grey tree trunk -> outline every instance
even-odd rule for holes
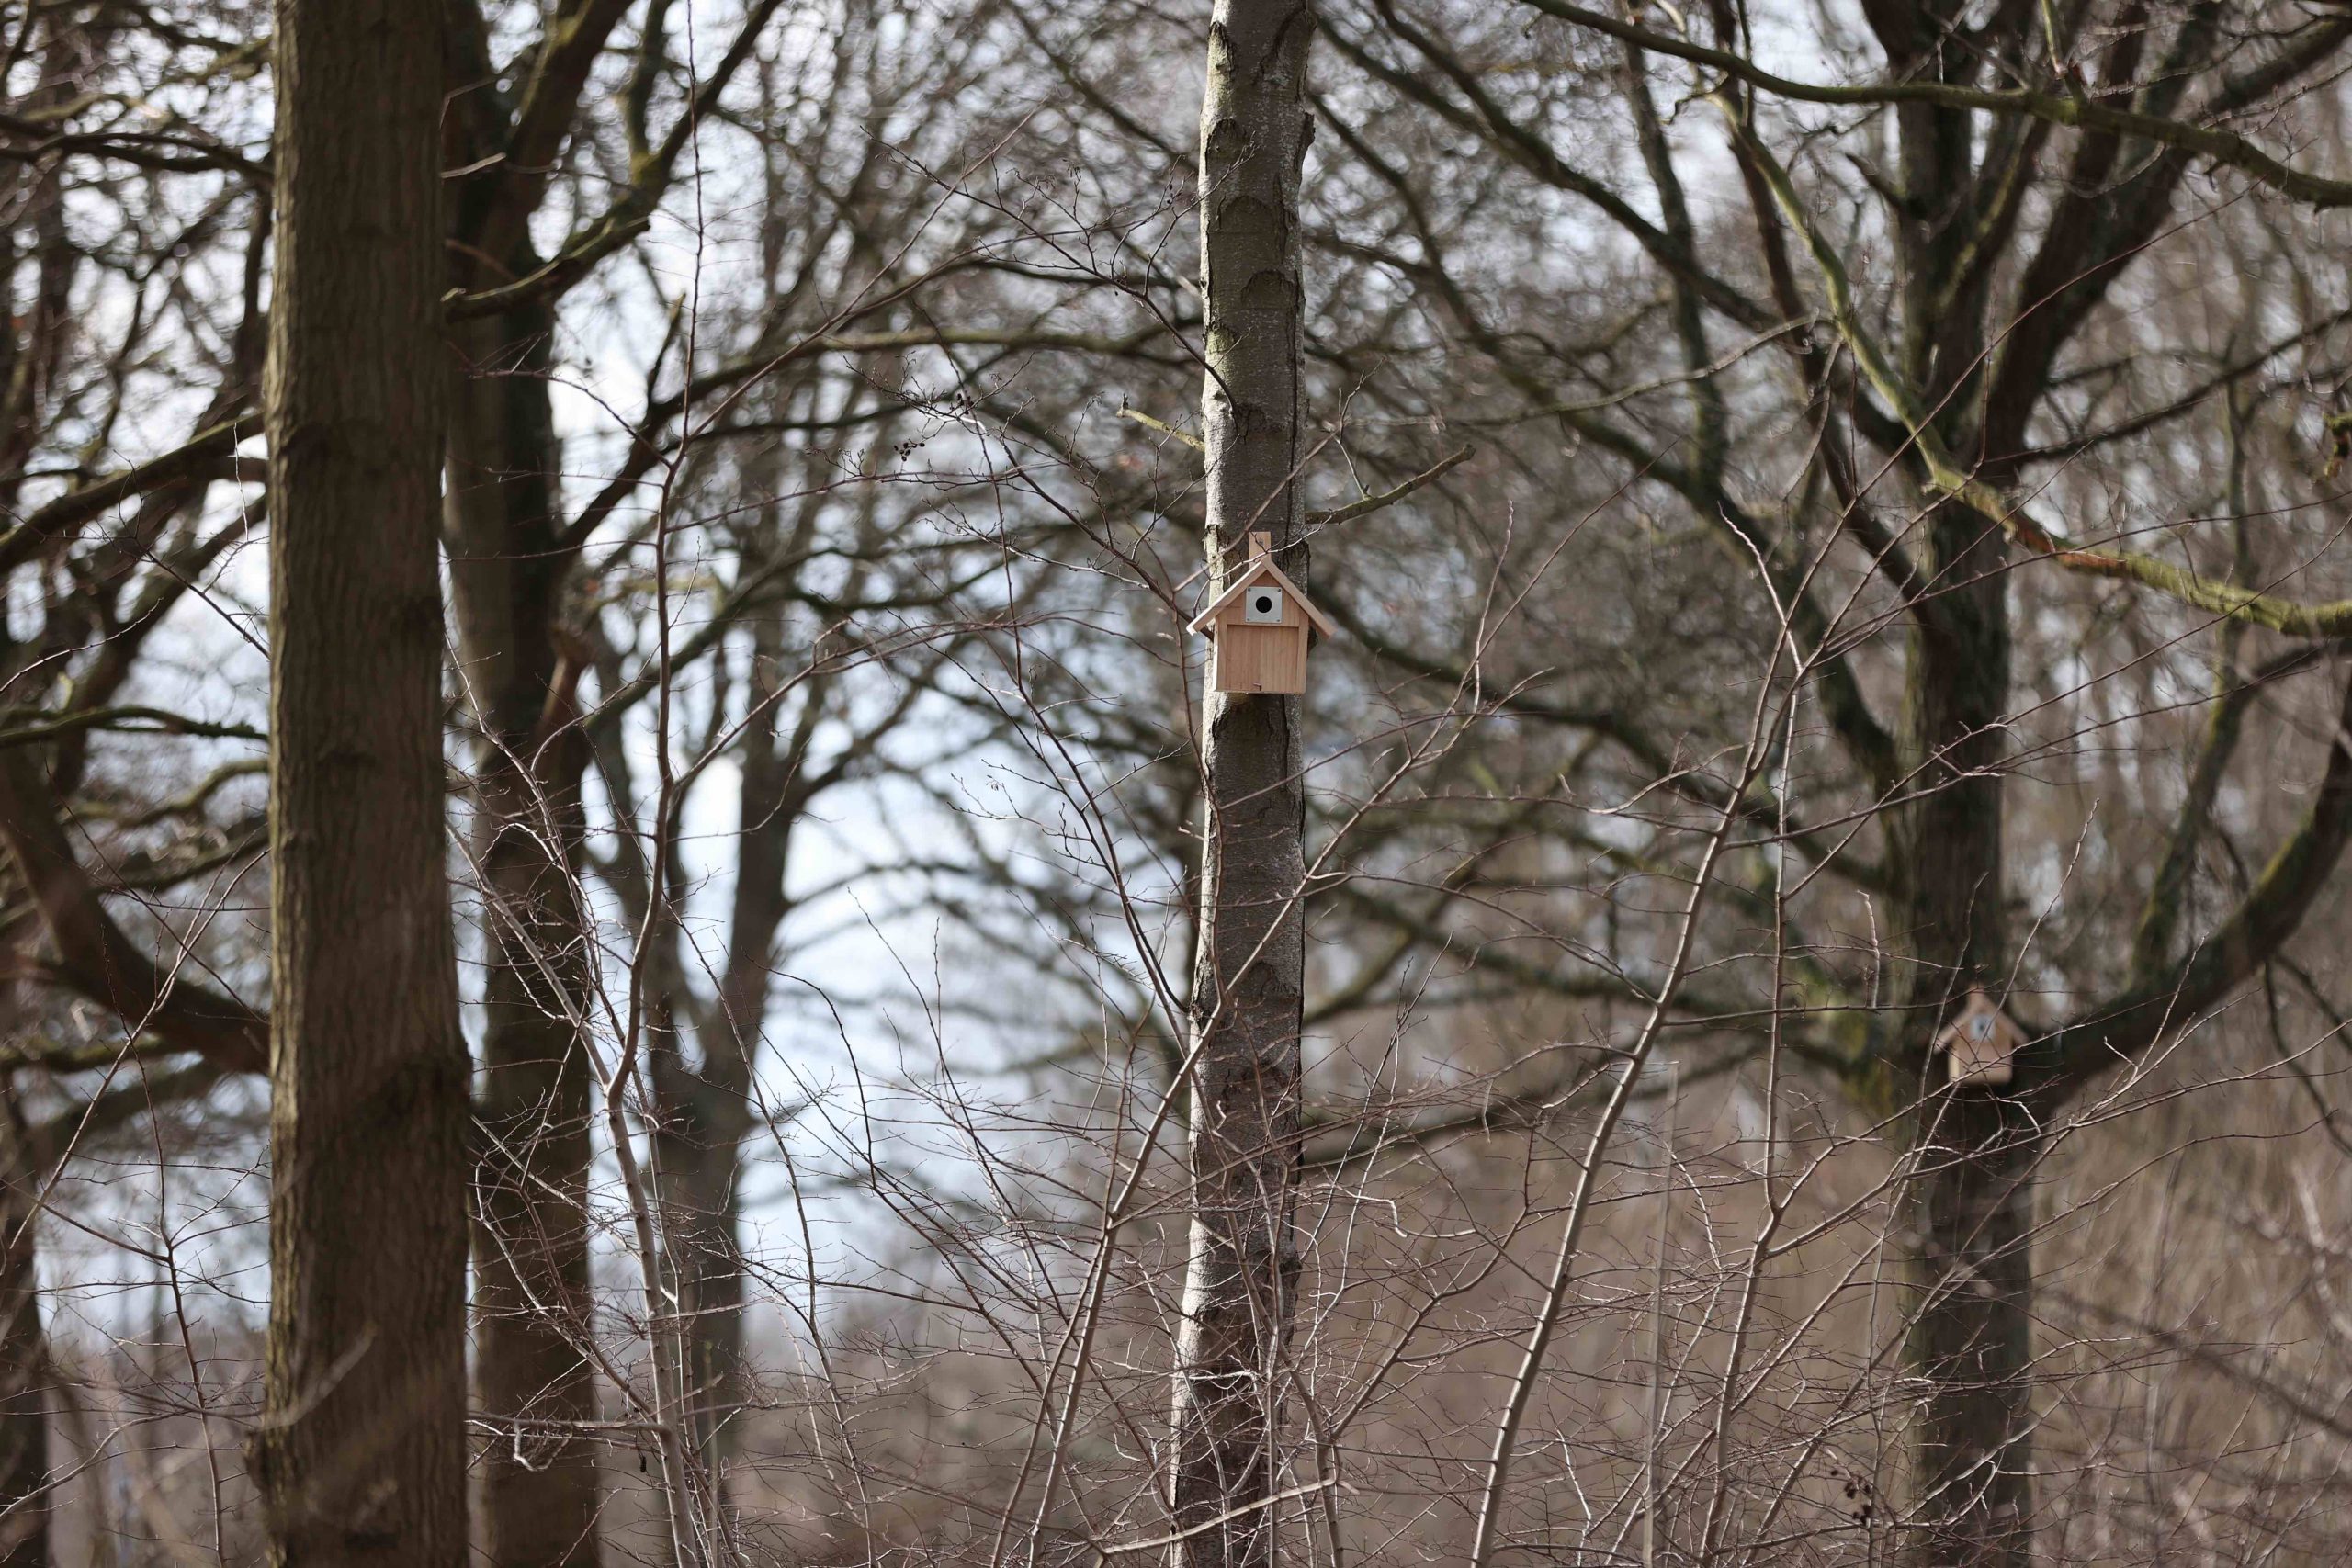
[[[693,1213],[679,1267],[692,1317],[693,1374],[706,1391],[708,1461],[720,1468],[733,1453],[731,1414],[752,1396],[744,1340],[746,1292],[741,1238],[741,1183],[744,1143],[758,1124],[752,1091],[757,1057],[775,976],[777,939],[790,908],[786,881],[795,829],[812,784],[806,759],[820,704],[813,700],[791,730],[781,728],[775,698],[786,667],[786,616],[779,606],[754,617],[748,700],[763,707],[742,739],[736,841],[738,863],[730,910],[727,964],[717,994],[697,1024],[704,1063],[684,1100],[694,1146],[684,1156],[680,1189]]]
[[[787,911],[785,879],[791,831],[800,803],[791,798],[796,766],[781,750],[773,705],[743,736],[737,840],[738,864],[727,964],[711,1006],[697,1010],[695,1032],[703,1055],[699,1069],[688,1069],[673,1046],[653,1058],[664,1111],[656,1140],[669,1211],[667,1229],[687,1324],[691,1428],[723,1495],[740,1413],[751,1396],[743,1332],[746,1302],[740,1194],[743,1145],[755,1125],[752,1085],[773,976],[775,941]],[[781,654],[781,616],[771,613],[756,622],[752,702],[767,697]]]
[[[750,1395],[744,1362],[743,1322],[746,1292],[741,1242],[741,1148],[749,1125],[747,1094],[711,1076],[695,1076],[673,1063],[665,1072],[664,1121],[657,1138],[665,1196],[665,1229],[686,1328],[687,1423],[692,1440],[723,1497],[727,1467],[735,1451],[739,1418]]]
[[[441,705],[442,613],[436,546],[447,369],[439,299],[445,284],[439,145],[444,79],[438,8],[385,0],[280,0],[276,8],[275,276],[267,383],[271,513],[271,853],[273,933],[271,1296],[265,1411],[253,1448],[271,1562],[283,1564],[395,1563],[461,1567],[467,1557],[465,1291],[469,1061],[459,1031],[448,897]]]
[[[1189,1260],[1175,1350],[1171,1492],[1181,1539],[1170,1557],[1181,1568],[1233,1568],[1272,1562],[1283,1365],[1300,1264],[1295,1217],[1304,956],[1300,700],[1295,696],[1209,694],[1204,699],[1204,859],[1192,999],[1193,1066],[1188,1081],[1191,1177]],[[1209,567],[1214,592],[1252,531],[1270,533],[1283,569],[1304,578],[1297,474],[1303,455],[1299,183],[1311,128],[1304,99],[1314,14],[1305,0],[1217,0],[1211,24],[1199,153],[1207,376],[1204,393]]]

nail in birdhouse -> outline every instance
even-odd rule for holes
[[[1251,533],[1249,558],[1224,592],[1192,621],[1189,629],[1211,637],[1210,690],[1232,694],[1303,694],[1311,626],[1329,637],[1338,630],[1273,561],[1270,534]]]
[[[1972,990],[1959,1012],[1936,1038],[1936,1048],[1945,1055],[1950,1080],[1954,1083],[1996,1086],[2008,1083],[2013,1077],[2013,1055],[2026,1041],[2022,1031],[1980,989]]]

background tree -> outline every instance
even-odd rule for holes
[[[1794,85],[1749,64],[1747,32],[1730,6],[1711,12],[1713,37],[1670,36],[1576,6],[1533,6],[1562,26],[1574,88],[1607,78],[1646,186],[1639,205],[1577,164],[1544,123],[1555,86],[1471,71],[1474,37],[1445,17],[1384,6],[1335,25],[1342,51],[1374,79],[1611,226],[1666,299],[1686,411],[1647,434],[1559,388],[1564,357],[1481,308],[1475,275],[1403,187],[1420,283],[1540,412],[1685,503],[1773,570],[1818,692],[1818,715],[1883,838],[1874,850],[1842,835],[1818,863],[1883,911],[1863,973],[1811,970],[1812,1056],[1872,1114],[1905,1116],[1915,1163],[1910,1367],[1935,1390],[1918,1428],[1919,1553],[1933,1562],[2009,1561],[2031,1531],[2030,1213],[2047,1127],[2088,1081],[2209,1015],[2295,931],[2341,851],[2346,821],[2335,751],[2307,810],[2208,931],[2187,941],[2180,905],[2249,684],[2223,675],[2214,730],[2134,926],[2107,938],[2127,964],[2080,953],[2051,974],[2010,889],[2012,742],[2020,727],[2014,601],[2064,593],[2021,584],[2020,561],[2138,581],[2192,606],[2177,637],[2232,617],[2308,635],[2325,623],[2133,552],[2130,513],[2083,549],[2045,520],[2077,492],[2059,466],[2216,407],[2217,394],[2317,340],[2337,318],[2326,310],[2249,314],[2222,344],[2171,351],[2174,362],[2220,363],[2123,417],[2098,421],[2121,291],[2135,262],[2186,227],[2198,129],[2255,105],[2290,102],[2345,46],[2341,17],[2285,17],[2278,32],[2233,29],[2213,11],[1873,8],[1866,18],[1880,56],[1853,82]],[[1806,457],[1795,468],[1747,449],[1727,413],[1724,331],[1770,334],[1810,400]],[[1928,1043],[1961,997],[1978,985],[2008,1000],[2038,1037],[2013,1091],[1939,1090]],[[1756,261],[1729,272],[1730,214],[1702,235],[1681,181],[1706,96],[1746,188]],[[1790,100],[1854,107],[1819,129],[1841,141],[1884,123],[1894,162],[1862,152],[1812,187],[1784,168],[1761,123]],[[1652,95],[1663,79],[1690,108],[1678,144]],[[1847,577],[1827,552],[1840,532],[1874,579]],[[1886,287],[1869,288],[1862,257],[1879,246],[1894,265]],[[2240,556],[2241,584],[2291,570]],[[1819,309],[1835,332],[1774,331]],[[2312,667],[2290,651],[2263,679]],[[2227,632],[2223,668],[2237,671],[2243,640]]]

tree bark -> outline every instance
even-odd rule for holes
[[[476,1302],[479,1399],[498,1434],[484,1455],[483,1502],[489,1558],[500,1568],[592,1568],[598,1559],[598,1454],[583,1426],[598,1415],[592,1366],[579,1347],[593,1328],[587,1218],[591,1085],[585,1032],[590,963],[577,896],[585,827],[580,791],[590,750],[576,721],[581,657],[564,653],[561,614],[574,554],[564,547],[556,484],[560,460],[546,377],[552,315],[540,308],[469,324],[458,333],[462,363],[450,438],[447,522],[462,677],[483,736],[478,757],[476,865],[488,900],[481,1113],[485,1135],[477,1168]]]
[[[252,1455],[274,1564],[463,1564],[466,1559],[465,1191],[469,1066],[459,1029],[448,899],[440,688],[443,638],[436,536],[447,370],[439,299],[445,279],[439,167],[442,59],[437,9],[381,0],[279,0],[277,9],[276,270],[268,368],[271,503],[272,1280],[265,1410]]]
[[[2030,1247],[2033,1172],[2042,1145],[2020,1101],[1992,1091],[1963,1087],[1918,1113],[1911,1265],[1915,1314],[1906,1346],[1908,1370],[1929,1386],[1915,1434],[1916,1562],[1937,1568],[2007,1568],[2028,1562],[2031,1545],[2030,1331],[2033,1278]]]
[[[0,1568],[45,1568],[51,1559],[48,1532],[51,1511],[44,1494],[49,1467],[48,1360],[39,1306],[37,1200],[44,1175],[30,1155],[15,1082],[0,1083]],[[17,515],[27,459],[37,446],[51,384],[69,345],[73,282],[81,257],[66,228],[62,162],[19,165],[0,175],[0,195],[26,216],[33,234],[31,306],[0,330],[0,503]],[[71,98],[80,55],[96,45],[89,29],[72,16],[54,16],[43,26],[41,77],[15,111],[50,109]],[[21,250],[14,225],[0,233],[0,279],[15,298]],[[0,834],[13,846],[17,838],[5,833],[6,800],[0,795]],[[12,647],[6,663],[13,675],[20,665]],[[32,872],[19,862],[28,890],[35,886]]]
[[[2030,1179],[2039,1144],[2020,1102],[1999,1089],[1947,1084],[1930,1043],[1960,1000],[1980,985],[1997,999],[2009,964],[2002,845],[2006,782],[2002,774],[2011,654],[2006,544],[1996,522],[1949,502],[1932,511],[1919,533],[1920,576],[1934,588],[1914,605],[1900,739],[1901,774],[1917,795],[1896,814],[1890,863],[1898,896],[1900,961],[1886,1098],[1913,1103],[1908,1122],[1915,1170],[1906,1194],[1911,1323],[1905,1369],[1928,1388],[1913,1435],[1916,1562],[1993,1567],[2021,1562],[2030,1544]],[[1963,426],[1975,400],[1961,390],[1982,368],[1984,273],[1962,298],[1943,299],[1959,283],[1987,194],[1973,174],[1976,129],[1967,113],[1909,104],[1894,112],[1902,189],[1895,239],[1903,255],[1902,370],[1961,450],[1980,440]],[[1914,6],[1873,6],[1867,14],[1894,73],[1950,83],[1973,82],[1985,62],[1956,42],[1959,7],[1945,0]]]
[[[556,300],[553,296],[456,328],[459,361],[449,445],[446,525],[462,680],[479,729],[474,859],[486,899],[484,1026],[478,1107],[485,1131],[477,1180],[476,1286],[479,1404],[495,1433],[482,1461],[487,1554],[499,1568],[592,1568],[599,1560],[599,1453],[586,1425],[598,1416],[596,1386],[584,1339],[593,1331],[587,1204],[592,1150],[587,1032],[590,969],[577,890],[586,832],[581,794],[589,750],[574,722],[581,659],[566,656],[563,626],[578,551],[566,537],[550,386]],[[628,6],[605,0],[549,11],[525,80],[501,89],[487,17],[470,0],[450,6],[447,166],[469,172],[452,183],[450,284],[475,292],[534,275],[541,263],[528,229],[574,119],[589,70]]]
[[[47,1568],[50,1559],[48,1527],[51,1510],[46,1490],[49,1481],[48,1355],[39,1303],[38,1201],[46,1174],[26,1124],[14,1084],[0,1081],[0,1568]]]
[[[665,1126],[664,1176],[682,1211],[674,1235],[682,1293],[689,1317],[690,1378],[697,1394],[694,1423],[706,1459],[718,1476],[734,1451],[734,1419],[752,1395],[743,1334],[747,1293],[741,1239],[741,1190],[744,1143],[759,1122],[752,1087],[775,978],[777,938],[790,908],[786,884],[795,828],[808,803],[808,748],[821,704],[813,696],[793,729],[780,726],[779,683],[786,679],[786,614],[775,605],[752,617],[752,661],[745,700],[759,711],[742,735],[736,838],[737,868],[729,917],[726,963],[715,998],[697,1012],[695,1030],[702,1058],[699,1071],[686,1072],[673,1055],[664,1107],[677,1113]]]
[[[665,1228],[685,1325],[688,1431],[721,1496],[727,1463],[735,1451],[736,1418],[749,1396],[744,1363],[743,1324],[746,1292],[741,1245],[741,1152],[749,1125],[748,1089],[673,1062],[664,1072],[663,1123],[656,1138],[665,1195]]]
[[[1238,1568],[1273,1561],[1283,1364],[1301,1266],[1295,1226],[1304,952],[1300,705],[1296,696],[1206,694],[1204,705],[1204,839],[1199,942],[1192,990],[1193,1068],[1188,1081],[1191,1201],[1189,1260],[1175,1347],[1171,1494],[1181,1538],[1170,1553],[1177,1568]],[[1299,182],[1311,128],[1304,96],[1314,16],[1305,0],[1218,0],[1212,17],[1201,130],[1200,175],[1204,307],[1207,555],[1214,592],[1252,531],[1269,533],[1285,571],[1304,580],[1296,476],[1303,457]]]
[[[2002,773],[2011,650],[2003,541],[1997,524],[1953,503],[1935,512],[1923,532],[1930,580],[1950,584],[1915,622],[1903,722],[1904,762],[1919,794],[1898,817],[1896,855],[1904,954],[1896,1071],[1920,1098],[1911,1120],[1917,1169],[1909,1190],[1914,1324],[1907,1346],[1908,1370],[1929,1388],[1916,1434],[1915,1490],[1922,1516],[1918,1562],[1986,1568],[2021,1562],[2030,1542],[2029,1410],[2030,1174],[2038,1145],[2023,1104],[1997,1089],[1944,1084],[1928,1045],[1943,1022],[1973,985],[1997,995],[2007,964],[2002,839],[2005,784]]]

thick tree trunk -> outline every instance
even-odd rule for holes
[[[44,1167],[32,1147],[13,1084],[0,1083],[0,1568],[45,1568],[49,1562],[49,1434],[47,1353],[39,1304],[37,1201],[43,1185]]]
[[[2002,536],[1996,524],[1953,504],[1934,513],[1924,532],[1935,581],[1951,584],[1918,620],[1908,666],[1904,742],[1917,797],[1901,814],[1896,849],[1906,967],[1901,979],[1900,1075],[1925,1095],[1913,1118],[1917,1173],[1910,1187],[1914,1322],[1906,1369],[1928,1385],[1914,1450],[1921,1563],[1990,1567],[2020,1562],[2028,1545],[2030,1505],[2028,1424],[2031,1124],[2018,1103],[1981,1086],[1947,1087],[1926,1050],[1935,1032],[1973,985],[1996,993],[2007,965],[2002,843],[2004,721],[2008,698],[2010,643]]]
[[[1908,1370],[1929,1386],[1915,1436],[1916,1562],[1941,1568],[2005,1568],[2028,1562],[2031,1541],[2030,1331],[2033,1279],[2029,1247],[2033,1168],[2041,1146],[2035,1127],[2018,1101],[1962,1088],[1942,1106],[1921,1111],[1922,1134],[1914,1152],[1923,1167],[1916,1179],[1912,1270],[1916,1315],[1906,1347]]]
[[[1283,1368],[1300,1266],[1295,1219],[1304,958],[1300,702],[1295,696],[1210,694],[1204,700],[1205,828],[1198,951],[1193,982],[1193,1068],[1188,1082],[1192,1195],[1189,1264],[1175,1348],[1172,1495],[1182,1539],[1170,1556],[1180,1568],[1233,1568],[1273,1561]],[[1306,70],[1315,18],[1305,0],[1218,0],[1212,19],[1201,134],[1208,555],[1214,592],[1252,531],[1270,533],[1286,570],[1303,576],[1296,475],[1303,456],[1298,188],[1311,125],[1305,107]]]
[[[48,1366],[38,1302],[37,1196],[44,1175],[27,1149],[14,1083],[0,1084],[0,1136],[6,1136],[0,1154],[0,1568],[47,1568],[51,1509],[43,1494],[49,1462]],[[68,344],[73,281],[80,257],[66,228],[62,161],[16,166],[0,175],[0,198],[28,216],[34,235],[31,307],[0,331],[0,505],[15,511],[28,457],[38,444],[49,385]],[[55,16],[45,25],[41,79],[16,109],[19,112],[51,109],[72,96],[78,55],[96,43],[74,17]],[[20,257],[17,231],[12,226],[0,234],[0,282],[16,297]],[[6,667],[14,674],[19,660],[10,648]]]
[[[460,333],[461,375],[450,434],[447,528],[462,677],[483,737],[478,761],[476,863],[488,901],[481,1111],[485,1138],[477,1169],[476,1297],[479,1399],[498,1434],[484,1455],[483,1500],[489,1556],[497,1568],[588,1568],[598,1560],[598,1454],[584,1427],[598,1414],[591,1363],[579,1347],[592,1329],[587,1218],[591,1075],[585,1051],[590,964],[576,886],[584,836],[581,790],[589,748],[575,721],[582,659],[563,653],[562,598],[574,556],[563,547],[556,483],[560,464],[545,373],[551,318],[535,310],[471,323]]]
[[[266,1407],[253,1453],[273,1563],[461,1565],[466,1562],[465,1186],[469,1067],[459,1030],[448,898],[441,703],[442,624],[436,534],[447,378],[439,154],[443,57],[436,9],[383,0],[280,0],[277,7],[276,270],[267,382],[272,526],[271,841],[273,936],[271,1288]]]

